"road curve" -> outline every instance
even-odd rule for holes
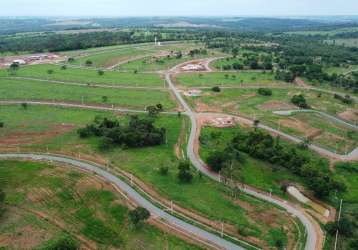
[[[200,158],[196,156],[194,152],[194,148],[196,137],[197,127],[198,127],[194,111],[190,107],[181,95],[178,89],[176,88],[171,79],[171,74],[175,72],[177,67],[175,67],[164,75],[167,82],[169,87],[173,92],[180,103],[183,107],[185,112],[190,118],[192,125],[189,139],[187,149],[187,154],[192,164],[200,171],[212,179],[220,182],[220,176],[216,173],[209,170]],[[307,234],[307,240],[305,246],[305,250],[315,250],[317,245],[319,245],[318,237],[318,232],[316,232],[315,227],[313,223],[306,214],[287,202],[262,193],[260,193],[248,187],[241,189],[246,193],[253,196],[277,205],[284,209],[288,212],[297,217],[305,227]]]
[[[20,153],[8,153],[0,154],[0,159],[29,159],[39,161],[41,160],[50,161],[68,164],[79,169],[89,171],[95,173],[113,184],[121,190],[125,192],[129,198],[139,205],[147,209],[154,216],[162,219],[180,229],[188,233],[213,244],[214,245],[224,249],[233,250],[243,250],[245,249],[233,243],[206,231],[181,220],[160,209],[147,200],[134,190],[131,186],[112,174],[103,169],[105,168],[94,164],[69,158],[64,156],[58,156],[46,154]]]

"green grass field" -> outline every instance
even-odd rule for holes
[[[110,160],[116,167],[126,170],[151,186],[163,196],[186,208],[196,211],[215,221],[224,221],[231,224],[240,229],[245,229],[246,234],[260,239],[263,245],[270,244],[275,241],[277,234],[270,234],[268,229],[275,228],[281,230],[277,225],[285,224],[290,225],[286,217],[278,210],[265,203],[244,195],[240,195],[240,204],[235,204],[230,197],[230,192],[220,184],[212,181],[194,172],[195,177],[191,184],[180,184],[177,177],[177,160],[173,152],[179,136],[183,120],[175,116],[160,116],[156,122],[157,125],[165,127],[167,131],[167,144],[155,147],[136,149],[125,149],[117,148],[104,152],[98,149],[99,140],[96,138],[80,139],[74,130],[49,138],[44,139],[41,143],[37,142],[26,147],[44,151],[48,146],[50,151],[67,151],[75,154],[80,153]],[[51,129],[63,123],[72,124],[76,127],[82,126],[92,120],[95,116],[100,114],[105,115],[109,113],[73,109],[69,110],[58,108],[40,107],[30,106],[27,111],[18,106],[1,106],[0,115],[5,124],[0,135],[0,138],[6,138],[21,131],[25,132],[34,130],[41,134],[47,127]],[[169,166],[169,173],[165,176],[161,175],[158,169],[162,166]],[[275,220],[273,224],[267,222],[256,214],[264,216],[266,212],[270,214],[270,221]],[[39,129],[37,124],[41,124]],[[272,213],[277,215],[272,217]]]
[[[163,86],[163,79],[157,74],[135,74],[131,72],[122,72],[106,71],[101,77],[96,70],[82,69],[77,69],[68,67],[66,70],[61,69],[61,66],[55,65],[34,65],[30,66],[25,66],[20,68],[16,73],[16,75],[11,75],[6,69],[0,70],[0,77],[25,77],[59,81],[92,84],[124,85],[125,86]],[[53,73],[49,74],[48,71],[53,70]]]
[[[222,70],[223,66],[228,65],[233,65],[231,64],[236,63],[243,64],[243,60],[241,58],[237,58],[230,57],[226,58],[213,61],[210,65],[211,66],[217,69]]]
[[[242,83],[260,83],[265,84],[279,82],[274,79],[274,75],[268,72],[264,73],[252,72],[228,73],[214,72],[212,73],[188,73],[180,74],[175,77],[177,84],[188,87],[192,87],[209,86],[207,87],[216,86],[238,86]]]
[[[153,105],[160,103],[163,105],[165,110],[173,110],[176,106],[175,102],[170,97],[169,91],[151,90],[116,89],[104,88],[100,88],[81,86],[74,86],[26,80],[2,79],[0,77],[0,99],[40,100],[50,100],[82,103],[82,101],[86,104],[96,104],[115,105],[117,106],[144,110],[146,106]],[[106,100],[102,99],[106,96]]]
[[[154,227],[146,224],[140,229],[131,228],[128,218],[129,209],[125,199],[117,193],[111,186],[92,176],[72,169],[52,166],[45,163],[10,161],[0,161],[0,174],[1,178],[0,187],[6,192],[6,206],[5,215],[1,218],[0,229],[0,236],[4,239],[10,238],[12,240],[0,242],[0,247],[12,249],[46,249],[59,239],[65,236],[73,238],[76,242],[81,243],[77,236],[84,237],[92,242],[96,248],[103,249],[110,248],[133,249],[142,246],[148,249],[163,249],[167,247],[171,249],[199,249],[199,248],[161,231]],[[46,220],[37,214],[51,218]],[[62,227],[56,225],[64,225]]]

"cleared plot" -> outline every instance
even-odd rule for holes
[[[85,56],[79,57],[81,58],[76,58],[75,61],[70,64],[72,64],[86,66],[86,61],[91,61],[92,63],[93,64],[89,66],[100,67],[98,68],[104,67],[104,68],[112,66],[122,61],[130,59],[132,57],[136,56],[141,55],[144,53],[151,54],[151,53],[147,51],[145,52],[139,49],[133,48],[122,48],[124,49],[120,49],[111,51],[104,51],[97,54]]]
[[[88,104],[117,105],[115,106],[144,110],[146,106],[153,105],[160,103],[162,104],[165,110],[172,110],[177,106],[171,98],[169,91],[151,90],[116,89],[102,88],[79,86],[71,86],[62,84],[58,84],[26,80],[2,79],[0,77],[0,99],[19,100],[49,100],[69,102]]]
[[[344,153],[349,152],[358,146],[358,132],[349,127],[333,121],[326,117],[315,113],[299,113],[289,116],[282,116],[273,114],[273,111],[298,109],[290,101],[292,96],[301,92],[296,89],[272,89],[272,96],[265,96],[259,95],[255,89],[222,89],[220,93],[215,93],[211,91],[204,91],[200,97],[186,97],[190,104],[199,112],[221,112],[243,116],[253,119],[259,119],[261,123],[281,130],[289,134],[304,138],[309,138],[313,143],[318,144],[333,151],[337,150],[338,153]],[[349,105],[342,103],[331,95],[322,93],[318,98],[318,91],[306,91],[302,94],[306,97],[307,103],[313,108],[334,115],[340,114],[345,111],[351,109],[357,109],[357,104]]]
[[[280,82],[274,79],[274,74],[267,72],[266,73],[260,72],[261,73],[255,72],[248,72],[230,73],[215,72],[211,73],[191,73],[179,74],[175,76],[176,83],[180,85],[189,87],[192,86],[200,87],[201,86],[238,86],[244,83],[263,83],[261,84]]]
[[[16,134],[18,139],[19,132],[26,133],[28,137],[38,138],[42,134],[62,124],[74,126],[72,130],[43,139],[41,143],[37,141],[28,144],[22,148],[44,151],[48,147],[50,151],[62,152],[77,155],[81,152],[81,157],[89,157],[90,160],[106,162],[110,160],[114,166],[132,173],[147,184],[162,196],[185,208],[207,217],[213,223],[220,226],[222,221],[225,222],[225,231],[263,246],[273,246],[278,238],[284,240],[283,232],[296,233],[295,227],[285,213],[265,203],[242,194],[236,201],[230,195],[231,191],[226,189],[222,185],[196,173],[191,184],[181,184],[178,180],[178,161],[174,154],[183,123],[188,120],[174,116],[159,116],[156,120],[156,125],[165,128],[167,132],[167,144],[153,147],[133,149],[114,148],[108,151],[99,150],[100,139],[96,138],[80,139],[74,129],[89,123],[96,115],[109,116],[115,115],[110,113],[89,111],[73,109],[66,109],[32,106],[25,110],[18,106],[0,106],[0,115],[5,127],[1,130],[0,141],[4,143],[1,147],[9,146],[8,138]],[[168,175],[162,175],[159,169],[164,166],[168,167]],[[126,121],[127,115],[120,116],[121,121]],[[278,231],[280,235],[270,232],[273,228]],[[288,225],[286,229],[280,228],[282,224]],[[293,238],[289,238],[290,243]]]
[[[162,249],[166,247],[174,249],[201,249],[159,230],[146,223],[143,228],[138,230],[131,229],[128,217],[129,210],[127,201],[114,190],[112,186],[91,175],[65,167],[49,165],[45,163],[41,163],[14,161],[0,161],[0,178],[7,181],[1,182],[0,187],[6,192],[6,209],[0,225],[0,247],[12,249],[54,249],[57,242],[63,239],[71,239],[82,248],[91,248],[95,249],[112,248],[134,249],[141,245],[147,249]]]
[[[171,68],[181,63],[192,60],[209,57],[208,56],[210,55],[202,56],[195,56],[193,57],[185,56],[179,59],[175,58],[175,56],[169,54],[169,56],[159,56],[161,57],[155,56],[147,57],[136,60],[123,64],[118,67],[118,69],[123,70],[130,70],[147,71],[151,71],[166,70]]]
[[[12,75],[6,70],[0,70],[0,77],[10,77],[14,76],[19,77],[26,77],[51,80],[70,82],[86,83],[91,84],[107,84],[112,85],[135,86],[163,86],[163,81],[158,74],[138,74],[122,72],[106,71],[103,75],[99,75],[97,71],[95,70],[72,68],[68,67],[67,69],[61,69],[61,66],[55,65],[35,65],[22,67],[16,72],[16,75]]]

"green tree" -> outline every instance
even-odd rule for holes
[[[138,228],[142,226],[144,221],[146,221],[150,216],[150,212],[146,209],[142,207],[137,207],[137,208],[129,212],[129,219],[132,224],[135,228]]]
[[[14,62],[14,63],[11,64],[9,68],[10,74],[15,75],[17,74],[15,73],[19,70],[20,66],[19,64]]]
[[[187,161],[180,161],[178,167],[179,170],[178,177],[181,183],[190,183],[192,180],[193,176],[190,170],[190,163]]]
[[[87,65],[85,66],[92,66],[93,64],[94,63],[90,60],[86,60],[85,64]]]
[[[99,70],[97,71],[98,75],[103,76],[104,75],[104,71],[103,70]]]

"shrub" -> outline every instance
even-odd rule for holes
[[[180,182],[185,183],[190,183],[192,180],[193,176],[190,170],[190,163],[187,161],[181,161],[178,166],[179,171],[178,176]]]
[[[163,176],[164,176],[168,175],[169,169],[167,166],[161,166],[159,169],[160,174]]]
[[[214,86],[213,88],[212,86],[212,91],[215,92],[221,92],[221,90],[219,86]]]
[[[300,95],[295,95],[291,98],[291,102],[295,105],[301,108],[309,108],[309,106],[306,101],[306,100],[302,94],[298,94]]]
[[[258,94],[265,96],[271,96],[272,94],[272,90],[267,88],[259,88],[258,90]]]
[[[0,122],[0,128],[3,128],[4,126],[4,122]]]
[[[131,223],[137,228],[143,225],[141,224],[150,217],[150,212],[146,209],[142,207],[137,207],[137,208],[129,212],[129,218]]]
[[[103,70],[99,70],[97,71],[98,75],[102,76],[103,74],[104,76],[104,71]]]

